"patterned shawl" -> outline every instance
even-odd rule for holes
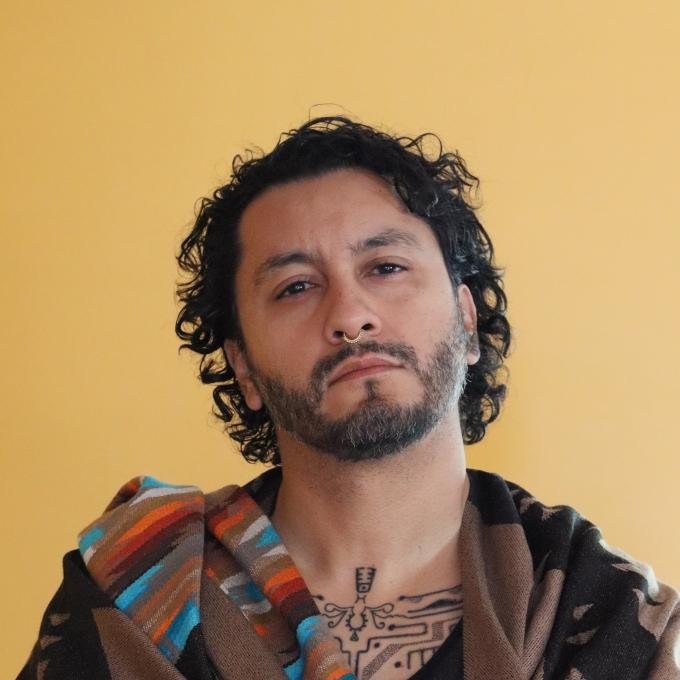
[[[64,557],[64,581],[43,616],[39,638],[19,679],[202,680],[350,680],[355,677],[286,549],[269,520],[281,480],[281,471],[274,467],[243,487],[229,486],[206,496],[196,487],[164,484],[151,477],[139,477],[123,486],[100,518],[80,533],[79,548]],[[534,680],[668,680],[680,678],[680,598],[676,590],[657,582],[651,569],[606,544],[598,529],[568,506],[547,507],[521,488],[492,474],[468,469],[470,493],[463,517],[460,539],[464,599],[463,668],[451,669],[451,676],[474,680],[530,678]]]

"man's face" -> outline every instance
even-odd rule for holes
[[[258,410],[264,403],[280,435],[282,431],[304,444],[344,460],[374,459],[400,451],[429,433],[453,409],[462,391],[467,365],[478,360],[478,352],[468,347],[466,331],[474,331],[476,320],[471,294],[465,286],[458,286],[459,307],[435,235],[424,221],[408,212],[386,182],[370,172],[346,169],[273,187],[256,198],[246,209],[240,223],[242,261],[236,276],[237,306],[246,349],[242,351],[230,340],[224,346],[250,409]],[[389,363],[341,375],[358,358],[369,363]],[[346,344],[341,333],[354,338],[361,328],[363,332],[358,344]]]

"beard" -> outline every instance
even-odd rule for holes
[[[355,462],[378,459],[399,453],[428,434],[438,425],[457,403],[464,389],[467,371],[466,353],[468,341],[459,311],[457,320],[446,337],[437,343],[426,365],[421,365],[413,347],[399,343],[381,343],[366,340],[358,345],[347,344],[333,356],[320,361],[313,371],[308,389],[299,390],[288,387],[280,378],[259,372],[249,361],[252,378],[275,427],[284,430],[299,442],[342,461]],[[365,396],[349,414],[339,419],[332,419],[322,414],[320,409],[327,377],[334,368],[349,357],[359,357],[367,353],[377,353],[394,357],[417,374],[424,393],[419,401],[404,405],[382,395],[379,379],[362,378]]]

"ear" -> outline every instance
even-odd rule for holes
[[[480,357],[479,341],[477,331],[477,315],[476,306],[470,289],[464,284],[460,284],[457,288],[457,294],[459,307],[462,317],[465,331],[468,337],[467,352],[466,358],[468,365],[472,365],[478,362]]]
[[[249,408],[254,411],[260,410],[263,405],[263,401],[259,392],[252,378],[251,371],[245,351],[233,340],[225,340],[223,347],[229,364],[233,369],[240,388],[246,402]]]

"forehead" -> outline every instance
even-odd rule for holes
[[[316,255],[324,260],[341,255],[350,257],[360,254],[362,244],[373,238],[372,248],[381,244],[375,240],[376,236],[386,237],[382,242],[417,249],[438,248],[435,236],[425,221],[409,212],[387,181],[368,171],[356,169],[341,169],[320,176],[298,180],[268,189],[249,204],[241,217],[239,231],[242,255],[238,275],[245,284],[253,284],[262,277],[262,265],[294,251]]]

